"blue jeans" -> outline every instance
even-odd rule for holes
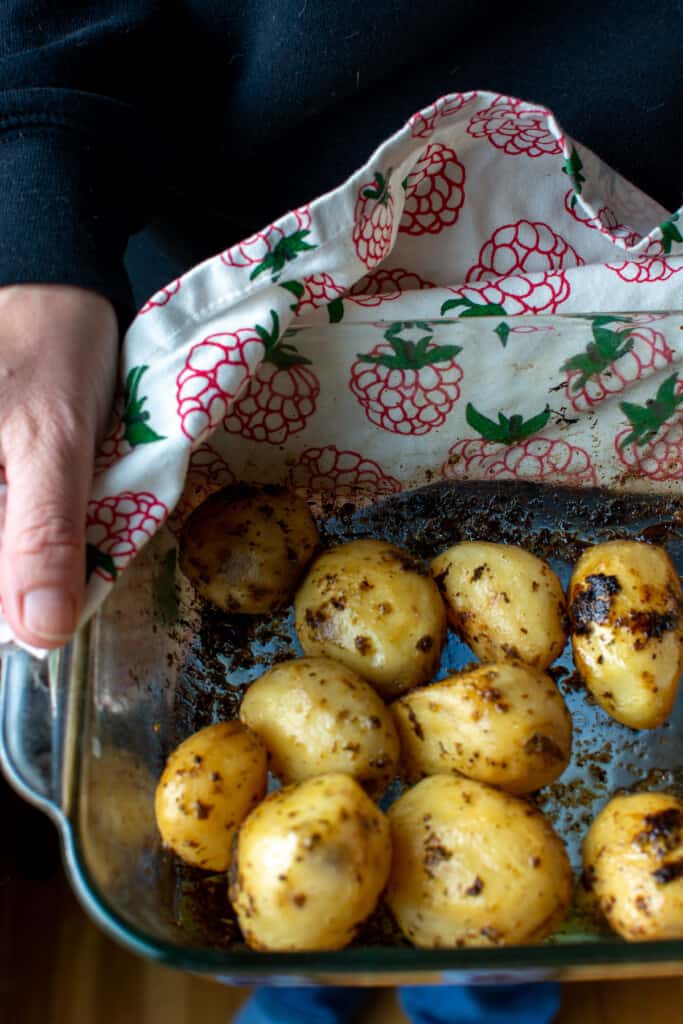
[[[457,987],[407,987],[399,990],[399,999],[406,1014],[413,1024],[551,1024],[560,1007],[560,985],[544,983],[539,984]],[[326,987],[322,988],[276,988],[260,988],[239,1011],[234,1024],[348,1024],[354,1021],[367,995],[363,989]]]

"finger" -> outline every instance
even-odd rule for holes
[[[88,494],[92,475],[93,444],[91,431],[53,423],[40,423],[36,431],[27,424],[11,431],[9,437],[3,432],[7,486],[5,523],[0,561],[0,589],[5,615],[18,638],[34,646],[57,647],[65,643],[76,627],[83,599],[85,576],[85,520]]]

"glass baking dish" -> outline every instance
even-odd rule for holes
[[[153,790],[168,750],[197,726],[237,713],[241,685],[262,671],[264,662],[296,652],[288,611],[266,628],[227,620],[199,605],[176,570],[176,540],[164,529],[149,544],[100,611],[70,646],[41,663],[20,652],[5,657],[0,698],[1,757],[6,774],[21,793],[51,815],[61,831],[67,873],[86,910],[107,932],[137,953],[228,982],[387,984],[454,983],[668,974],[680,970],[683,942],[625,943],[611,935],[594,933],[574,914],[561,935],[539,947],[424,951],[399,944],[381,914],[353,947],[337,953],[295,954],[254,953],[240,944],[225,900],[225,880],[183,870],[160,847],[153,821]],[[615,496],[596,490],[577,492],[513,482],[441,484],[358,509],[347,503],[324,527],[325,539],[380,534],[403,543],[423,558],[447,541],[476,535],[521,543],[547,558],[565,581],[582,543],[626,535],[665,544],[683,573],[683,519],[677,498],[646,495]],[[615,789],[624,788],[680,789],[683,781],[683,699],[665,727],[637,733],[610,720],[577,683],[566,651],[556,674],[574,719],[575,739],[572,765],[539,805],[550,813],[576,864],[581,837],[595,812]],[[471,660],[471,652],[451,635],[442,664],[452,671]]]

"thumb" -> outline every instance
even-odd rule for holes
[[[34,646],[49,648],[63,645],[75,629],[83,600],[85,577],[85,518],[92,471],[94,440],[87,427],[69,429],[62,420],[57,426],[54,422],[40,426],[38,435],[26,428],[3,433],[7,485],[6,514],[0,561],[0,588],[5,616],[19,639]]]

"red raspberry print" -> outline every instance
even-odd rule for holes
[[[476,439],[458,441],[449,450],[449,458],[442,469],[445,478],[456,479],[480,478],[485,479],[513,479],[540,482],[555,482],[577,487],[597,485],[597,477],[588,452],[561,439],[537,438],[503,449],[497,444]]]
[[[163,523],[168,513],[167,507],[150,492],[126,492],[89,502],[87,516],[87,579],[94,573],[107,582],[113,582],[120,572]]]
[[[610,321],[610,317],[597,317],[593,323],[593,339],[584,351],[569,359],[562,367],[568,374],[565,385],[567,395],[575,411],[586,412],[603,400],[622,391],[648,374],[670,365],[674,358],[674,351],[669,347],[663,334],[647,326],[633,327],[623,325],[617,329],[612,329],[604,325]]]
[[[294,487],[301,488],[315,494],[332,492],[341,497],[351,497],[359,492],[367,492],[377,496],[400,492],[401,482],[386,473],[376,461],[364,457],[358,452],[338,449],[332,445],[320,448],[310,448],[305,450],[290,472],[290,484]]]
[[[440,143],[432,143],[427,148],[413,170],[405,180],[405,201],[403,214],[399,226],[399,232],[411,235],[436,234],[456,223],[465,198],[464,187],[466,175],[465,168],[452,149]]]
[[[190,460],[184,489],[180,500],[168,521],[168,525],[172,532],[177,534],[192,511],[212,493],[235,482],[235,476],[221,455],[205,442],[193,451]]]
[[[156,308],[165,306],[170,300],[179,290],[181,286],[181,280],[177,279],[157,292],[143,305],[139,311],[139,315],[145,314]]]
[[[580,265],[585,262],[568,243],[545,223],[522,220],[515,223],[503,225],[496,229],[489,240],[481,247],[478,264],[470,268],[466,278],[468,282],[493,279],[518,273],[551,271]]]
[[[662,383],[653,397],[643,405],[623,402],[619,405],[631,425],[615,437],[615,449],[620,460],[634,475],[656,481],[683,480],[683,383],[675,373]]]
[[[132,450],[125,436],[125,424],[119,415],[115,415],[113,425],[102,442],[96,454],[94,466],[94,475],[99,475],[125,456]]]
[[[477,96],[477,91],[470,91],[463,93],[447,94],[425,108],[412,115],[408,122],[411,129],[411,135],[415,138],[428,138],[434,131],[438,121],[454,116],[467,105],[474,101]]]
[[[371,272],[353,285],[343,298],[337,297],[328,303],[328,316],[331,323],[340,322],[344,316],[344,303],[347,299],[357,305],[370,308],[381,306],[384,302],[396,300],[404,291],[429,289],[436,286],[425,280],[413,272],[399,268],[380,268]]]
[[[366,267],[371,268],[381,262],[391,248],[394,213],[394,202],[389,183],[391,171],[384,175],[377,170],[373,180],[362,185],[359,190],[354,213],[353,241],[358,258]]]
[[[280,445],[291,435],[301,432],[315,411],[320,386],[316,376],[309,368],[311,362],[299,353],[294,345],[285,342],[285,338],[294,336],[294,332],[287,332],[279,340],[279,323],[276,314],[272,313],[273,327],[270,334],[261,328],[257,329],[265,347],[264,357],[241,397],[234,403],[224,422],[225,429],[251,440]]]
[[[249,278],[254,279],[263,272],[271,271],[272,279],[276,281],[286,264],[297,257],[300,253],[316,248],[309,240],[311,223],[310,206],[305,206],[294,211],[282,219],[221,254],[221,259],[226,265],[237,268],[254,267]],[[285,230],[292,219],[294,230]]]
[[[351,369],[350,389],[363,408],[370,422],[390,432],[405,435],[423,435],[442,425],[458,400],[463,372],[455,358],[461,349],[456,345],[437,345],[427,324],[419,322],[413,326],[429,332],[416,342],[402,339],[399,332],[414,325],[397,323],[384,333],[385,340],[374,347],[368,355],[360,355]]]
[[[619,223],[615,213],[606,205],[599,208],[596,214],[591,217],[579,205],[576,201],[576,194],[572,188],[565,195],[564,205],[567,212],[571,215],[573,219],[589,228],[596,230],[621,246],[628,248],[636,244],[641,240],[641,236],[627,226]]]
[[[442,467],[444,477],[454,479],[480,478],[485,479],[515,479],[539,482],[552,481],[574,486],[596,485],[597,477],[589,455],[584,449],[570,444],[564,440],[535,436],[548,422],[550,415],[549,408],[528,420],[517,414],[508,418],[503,413],[498,413],[498,422],[488,419],[468,403],[467,410],[467,422],[482,436],[458,441],[449,450],[449,457]]]
[[[103,441],[95,459],[95,474],[100,473],[130,452],[136,446],[163,440],[163,436],[155,432],[149,425],[150,414],[145,408],[147,398],[139,394],[140,382],[149,367],[144,365],[132,368],[127,376],[124,393],[116,411],[114,426]]]
[[[683,259],[676,257],[667,257],[664,251],[664,246],[660,240],[652,240],[643,254],[625,261],[613,264],[607,263],[606,267],[617,274],[624,282],[635,284],[664,283],[683,269]]]
[[[430,289],[436,287],[433,283],[424,279],[415,272],[401,268],[383,268],[371,272],[354,284],[348,293],[347,298],[360,306],[367,307],[379,306],[384,301],[396,299],[405,291]]]
[[[192,441],[197,441],[217,425],[225,414],[228,401],[237,397],[265,352],[264,329],[258,326],[251,328],[243,328],[233,332],[218,333],[210,335],[191,349],[186,362],[176,380],[177,409],[183,433]],[[276,315],[271,310],[271,316],[276,320]]]
[[[526,314],[551,314],[556,312],[559,306],[569,298],[571,291],[569,280],[562,271],[535,274],[515,275],[481,285],[467,285],[451,289],[458,298],[446,301],[441,308],[441,316],[455,309],[460,316],[484,316],[499,315],[512,316]]]
[[[296,300],[292,307],[297,317],[301,317],[321,307],[337,300],[344,294],[345,289],[337,285],[329,273],[324,272],[304,278],[302,282],[298,281],[281,282],[281,286],[290,292]]]
[[[510,97],[500,96],[487,108],[474,114],[466,130],[474,138],[487,138],[492,145],[509,155],[520,155],[535,158],[562,152],[561,142],[549,128],[548,121],[551,115],[546,108],[530,104]]]

